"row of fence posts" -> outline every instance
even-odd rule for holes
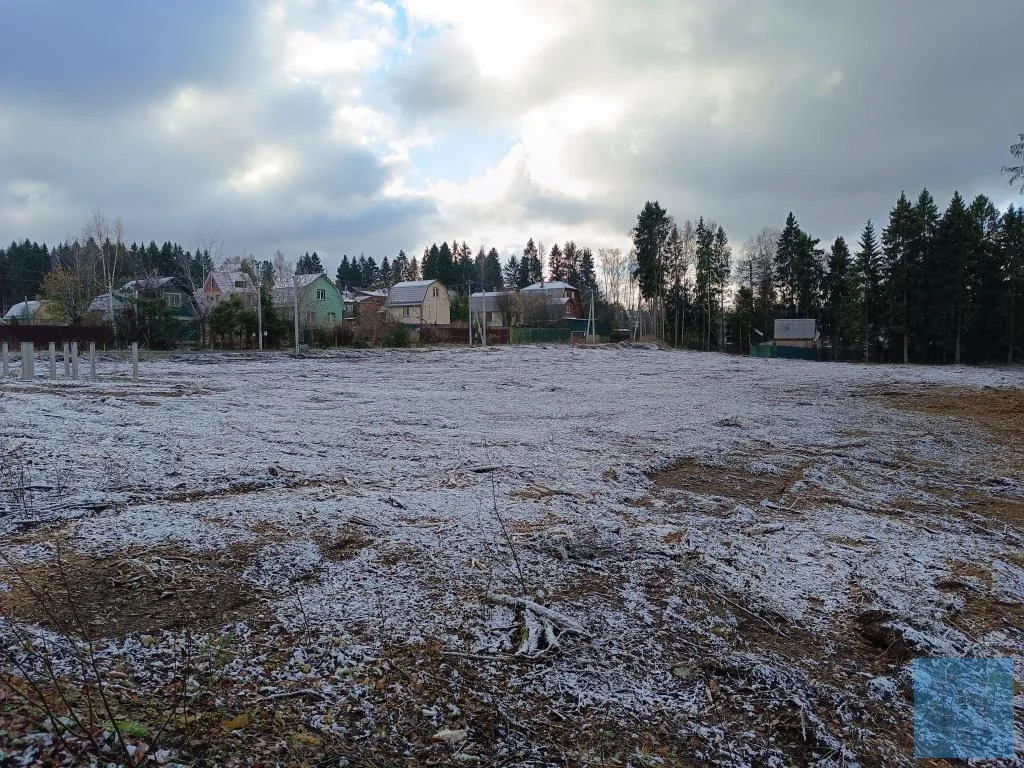
[[[79,380],[79,347],[77,342],[64,342],[63,349],[64,377]],[[21,342],[21,380],[32,380],[35,375],[35,354],[33,342]],[[48,346],[49,372],[49,379],[57,379],[57,365],[56,342],[50,342]],[[91,379],[97,379],[97,359],[96,344],[90,341],[88,350],[89,374]],[[9,376],[9,342],[0,342],[0,358],[2,358],[2,372],[4,377]],[[134,341],[131,345],[132,379],[137,382],[139,378],[138,344]]]

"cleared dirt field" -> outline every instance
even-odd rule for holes
[[[914,766],[911,659],[922,656],[1013,656],[1024,676],[1024,374],[1020,370],[832,365],[619,347],[584,349],[530,347],[347,352],[310,359],[216,355],[162,358],[143,366],[144,381],[0,383],[0,719],[0,757],[40,764],[88,762],[90,754],[140,764],[699,766]]]

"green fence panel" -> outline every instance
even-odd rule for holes
[[[567,328],[556,328],[544,327],[540,328],[518,327],[509,328],[509,344],[518,344],[559,343],[569,343],[571,339],[571,330]]]
[[[806,360],[815,361],[819,360],[818,350],[815,348],[793,347],[787,346],[776,346],[776,357],[786,359]]]

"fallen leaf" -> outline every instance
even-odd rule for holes
[[[238,730],[246,727],[249,723],[250,719],[248,713],[243,713],[221,724],[221,726],[224,730],[231,731]]]
[[[442,729],[433,735],[432,740],[439,741],[451,744],[457,743],[466,740],[469,732],[465,729],[452,730],[446,729]]]

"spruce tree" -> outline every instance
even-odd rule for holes
[[[695,310],[700,323],[702,345],[707,352],[711,350],[711,333],[714,298],[713,294],[715,282],[714,265],[714,233],[701,216],[695,229],[695,277],[696,283]]]
[[[890,213],[888,226],[883,230],[882,239],[886,281],[888,289],[887,334],[889,339],[900,338],[902,343],[902,361],[908,364],[910,356],[910,322],[912,281],[918,277],[912,251],[915,228],[914,211],[904,192],[900,196]]]
[[[562,280],[577,288],[582,288],[581,261],[581,253],[575,242],[570,240],[565,245],[562,252],[562,257],[563,271],[565,276]]]
[[[567,281],[568,277],[566,266],[561,248],[557,243],[552,245],[548,258],[548,273],[550,281]]]
[[[932,247],[937,256],[926,263],[931,268],[929,275],[931,284],[929,312],[935,319],[932,325],[934,330],[933,345],[937,347],[937,359],[941,362],[948,362],[950,358],[959,364],[961,353],[961,342],[966,315],[965,296],[968,279],[968,263],[975,235],[973,223],[960,193],[956,191],[941,220],[939,227],[937,247]]]
[[[484,290],[493,291],[502,290],[503,286],[503,276],[499,253],[493,246],[487,253],[484,259]]]
[[[1024,343],[1024,329],[1022,303],[1024,295],[1024,209],[1010,205],[1003,216],[999,239],[999,248],[1007,277],[1004,299],[1002,303],[1003,331],[1000,335],[1007,350],[1007,364],[1013,364],[1015,360],[1015,350]]]
[[[339,290],[339,291],[343,291],[349,286],[349,259],[347,255],[344,255],[337,269],[335,283]]]
[[[598,285],[594,256],[590,248],[583,248],[580,252],[578,287],[582,290],[596,290]]]
[[[832,340],[833,359],[838,360],[840,347],[848,338],[847,327],[844,321],[850,303],[851,257],[844,238],[840,236],[836,238],[830,250],[825,285],[825,310],[826,328]]]
[[[797,254],[801,232],[797,224],[794,214],[790,212],[787,217],[785,226],[777,241],[775,252],[775,281],[779,291],[779,298],[782,312],[789,317],[795,316],[797,309]]]
[[[517,290],[522,287],[519,280],[520,276],[520,265],[519,258],[513,253],[509,258],[502,271],[504,287],[508,290]]]
[[[857,336],[863,348],[865,362],[871,360],[878,344],[878,313],[880,294],[880,272],[881,268],[879,247],[873,222],[868,218],[860,238],[854,270],[854,283],[856,292],[857,316]]]

